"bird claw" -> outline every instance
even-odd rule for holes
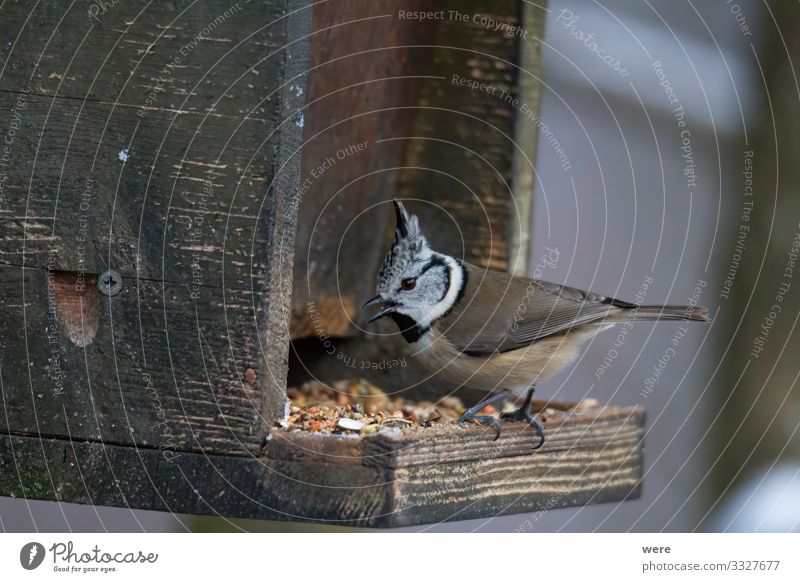
[[[496,441],[499,437],[501,433],[501,425],[498,419],[491,416],[481,415],[477,415],[465,413],[458,419],[458,423],[463,424],[472,421],[485,426],[491,426],[495,428],[496,435],[494,439]]]
[[[499,420],[491,416],[476,414],[488,406],[505,400],[508,395],[508,390],[502,390],[465,411],[457,421],[461,424],[474,421],[481,425],[494,427],[496,433],[495,442],[499,437],[501,432],[501,428]]]
[[[527,422],[536,432],[539,439],[539,444],[533,449],[536,450],[542,447],[545,441],[545,437],[544,430],[542,426],[529,411],[528,407],[523,407],[513,412],[504,413],[500,416],[501,420],[509,422]]]

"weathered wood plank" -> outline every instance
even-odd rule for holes
[[[379,435],[366,441],[363,456],[365,463],[395,468],[465,461],[487,457],[498,458],[530,455],[539,441],[532,429],[523,425],[509,425],[505,430],[499,447],[494,440],[493,430],[487,429],[477,433],[445,427],[403,435],[389,436]],[[602,447],[605,442],[614,442],[621,446],[633,446],[639,440],[641,427],[640,411],[628,409],[598,410],[587,413],[574,413],[558,418],[547,418],[543,423],[548,435],[547,440],[540,453],[560,454],[579,443],[581,447]]]
[[[264,207],[277,200],[271,191],[273,149],[278,147],[280,135],[264,120],[243,120],[231,135],[232,120],[215,116],[204,121],[199,115],[180,115],[158,110],[141,120],[131,110],[103,104],[30,96],[15,147],[13,174],[6,185],[4,204],[0,218],[0,262],[99,273],[112,265],[120,274],[187,284],[242,289],[258,286],[269,270],[268,245],[271,231],[291,232],[290,223]],[[14,95],[0,94],[0,109],[8,112],[15,102]],[[125,165],[118,159],[121,151],[128,150]]]
[[[286,45],[287,14],[299,10],[309,13],[308,5],[285,1],[245,0],[176,0],[169,2],[126,1],[113,4],[79,0],[75,3],[41,2],[34,6],[26,2],[4,4],[0,12],[7,41],[0,46],[0,60],[8,61],[0,85],[0,90],[31,93],[72,99],[115,103],[147,111],[164,109],[183,114],[192,112],[241,118],[251,115],[269,117],[274,114],[278,96],[268,97],[284,80],[281,48]],[[301,35],[290,39],[298,44],[304,43]]]
[[[330,521],[347,525],[367,525],[371,521],[364,516],[382,516],[388,503],[387,474],[380,469],[369,467],[352,467],[346,472],[337,470],[320,471],[320,465],[186,453],[167,459],[158,450],[81,442],[0,435],[0,493],[17,497],[110,505],[184,513],[281,520]]]
[[[186,286],[124,278],[122,291],[112,298],[98,294],[83,297],[81,303],[63,307],[70,312],[53,319],[51,308],[61,310],[61,298],[48,292],[48,270],[0,266],[0,327],[7,331],[0,336],[0,359],[4,382],[3,397],[8,416],[0,416],[0,431],[33,435],[56,435],[121,444],[129,443],[180,450],[204,450],[244,454],[246,450],[257,451],[263,430],[261,391],[273,381],[263,362],[257,327],[258,305],[265,303],[263,293],[205,288],[196,301]],[[75,342],[82,319],[92,338],[86,346]],[[94,289],[91,279],[86,279],[87,288]]]
[[[266,519],[317,521],[331,524],[388,527],[543,510],[638,497],[641,489],[644,412],[639,408],[602,407],[581,412],[554,415],[547,425],[548,443],[541,450],[530,453],[535,437],[521,425],[507,425],[500,439],[494,443],[483,428],[450,426],[387,437],[381,434],[358,438],[275,432],[260,457],[235,457],[178,452],[166,454],[155,449],[0,435],[0,494],[31,498],[107,504],[190,513]]]
[[[162,3],[128,2],[106,6],[80,1],[70,11],[59,3],[4,4],[0,11],[5,29],[21,33],[16,43],[2,43],[9,64],[0,82],[0,123],[5,148],[0,151],[0,321],[6,418],[0,421],[0,429],[16,434],[52,436],[158,448],[242,454],[257,452],[266,427],[284,411],[291,281],[296,215],[289,209],[296,190],[311,10],[298,0],[238,2],[211,1]],[[98,292],[98,275],[109,267],[120,273],[122,292],[110,298]],[[94,5],[100,14],[87,14]]]

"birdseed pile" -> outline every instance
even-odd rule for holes
[[[388,395],[378,387],[362,379],[338,381],[329,385],[316,381],[289,388],[287,394],[291,401],[288,417],[276,422],[276,429],[294,432],[301,431],[326,434],[347,434],[368,435],[384,430],[400,430],[404,432],[435,426],[455,423],[467,408],[459,398],[452,396],[445,397],[435,402],[425,401],[410,401],[401,396]],[[514,403],[507,402],[501,412],[491,405],[484,408],[481,414],[497,416],[502,412],[515,410]],[[565,412],[547,407],[539,419],[545,423],[548,416],[560,415]]]

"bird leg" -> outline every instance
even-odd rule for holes
[[[539,443],[534,449],[538,449],[542,447],[545,440],[545,436],[543,427],[534,417],[530,411],[530,406],[535,387],[531,386],[528,391],[524,402],[522,406],[514,412],[502,414],[500,418],[505,421],[516,422],[526,421],[535,430],[539,439]]]
[[[500,423],[495,417],[484,415],[478,415],[477,413],[487,406],[505,400],[509,394],[509,390],[501,390],[501,391],[488,397],[474,406],[465,411],[458,420],[459,423],[465,423],[473,420],[482,425],[494,427],[496,432],[495,441],[499,438],[501,431]]]

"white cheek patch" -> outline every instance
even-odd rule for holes
[[[454,259],[446,255],[437,255],[443,259],[449,274],[449,286],[443,298],[434,304],[427,307],[425,313],[418,313],[416,316],[409,314],[410,317],[414,318],[422,328],[427,328],[434,322],[446,314],[454,305],[458,298],[460,292],[464,283],[464,271],[462,266]]]

